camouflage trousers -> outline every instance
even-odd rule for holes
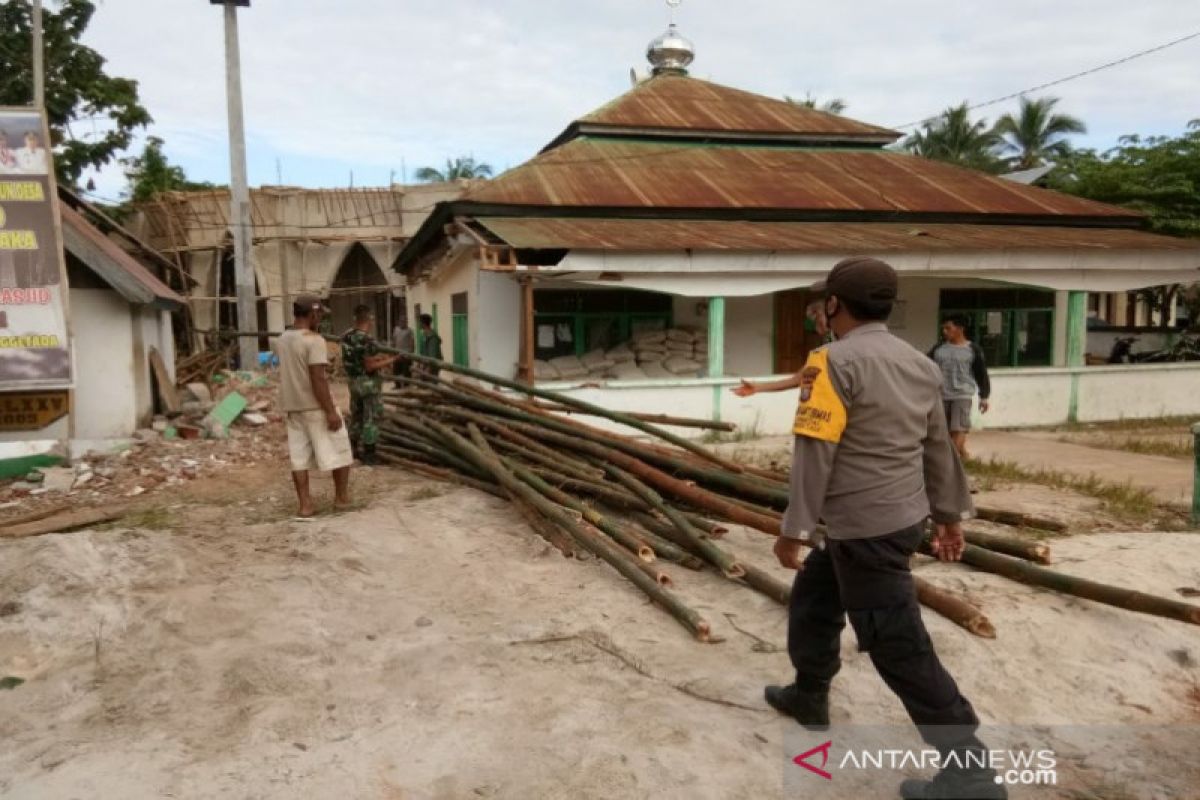
[[[370,376],[361,376],[350,380],[351,400],[351,419],[349,427],[349,434],[353,449],[357,452],[363,447],[374,447],[379,441],[379,426],[384,410],[382,400],[382,379]]]

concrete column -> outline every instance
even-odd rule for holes
[[[1085,363],[1087,324],[1087,292],[1071,291],[1068,295],[1066,334],[1066,366],[1073,368],[1082,367]],[[1069,422],[1074,423],[1078,421],[1079,395],[1079,372],[1072,372],[1071,379],[1068,414]]]
[[[1085,362],[1087,327],[1087,293],[1080,291],[1071,291],[1068,296],[1066,336],[1067,337],[1066,366],[1070,367],[1083,366]]]
[[[722,377],[724,373],[725,323],[725,297],[714,297],[709,299],[708,342],[709,347],[708,362],[708,377]]]
[[[709,299],[708,342],[709,349],[707,374],[709,378],[718,378],[724,376],[725,327],[725,297],[714,297]],[[722,387],[714,384],[713,388],[712,411],[712,418],[717,421],[721,420]]]

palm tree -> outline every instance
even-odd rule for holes
[[[1053,113],[1059,98],[1047,97],[1032,99],[1021,97],[1019,111],[1016,115],[1006,114],[998,120],[993,130],[1001,139],[1001,147],[1004,151],[1014,153],[1013,166],[1023,170],[1040,166],[1049,160],[1063,157],[1071,149],[1065,135],[1087,133],[1086,125],[1076,117]]]
[[[416,180],[423,182],[449,182],[461,179],[490,178],[493,174],[493,168],[489,164],[482,162],[477,162],[473,156],[467,156],[447,160],[445,169],[441,170],[431,167],[422,167],[413,174]]]
[[[997,171],[1002,166],[993,151],[1001,140],[988,126],[984,119],[972,121],[967,103],[949,108],[940,116],[924,123],[921,130],[907,138],[902,144],[905,149],[919,156],[988,171]]]
[[[788,103],[836,115],[842,115],[848,107],[846,102],[840,98],[834,98],[822,103],[808,91],[803,99],[798,99],[785,95],[785,99]]]

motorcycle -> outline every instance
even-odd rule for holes
[[[1113,345],[1108,358],[1108,363],[1112,364],[1133,363],[1137,360],[1132,353],[1132,347],[1138,341],[1137,337],[1124,337],[1116,339]]]

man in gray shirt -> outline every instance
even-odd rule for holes
[[[980,395],[980,413],[988,413],[991,388],[984,355],[981,348],[966,338],[967,319],[960,314],[944,319],[942,326],[943,342],[937,345],[928,353],[940,369],[943,377],[942,395],[945,413],[949,430],[956,449],[963,460],[967,460],[966,439],[971,427],[971,413],[975,394]]]
[[[415,352],[415,332],[409,327],[406,316],[401,316],[392,333],[392,348],[403,354],[411,354]],[[399,378],[406,378],[411,377],[412,369],[412,361],[408,359],[400,359],[393,365],[393,373]],[[395,383],[396,388],[403,388],[403,381],[398,379]]]
[[[838,340],[813,352],[801,374],[789,503],[774,552],[782,565],[799,571],[792,589],[789,610],[788,651],[797,675],[793,685],[766,687],[767,702],[811,730],[829,727],[828,692],[840,665],[840,635],[848,616],[860,644],[887,685],[897,694],[925,740],[940,753],[942,770],[932,781],[906,780],[900,790],[905,798],[1005,798],[1007,794],[983,763],[987,749],[975,735],[979,719],[937,657],[922,621],[909,562],[925,537],[925,520],[931,516],[935,525],[931,548],[942,561],[959,560],[964,547],[961,522],[974,514],[966,476],[947,431],[942,404],[940,371],[923,354],[889,333],[885,324],[897,294],[897,277],[892,267],[876,259],[856,258],[841,261],[813,291],[825,294],[824,314]],[[815,547],[801,563],[803,544]]]

